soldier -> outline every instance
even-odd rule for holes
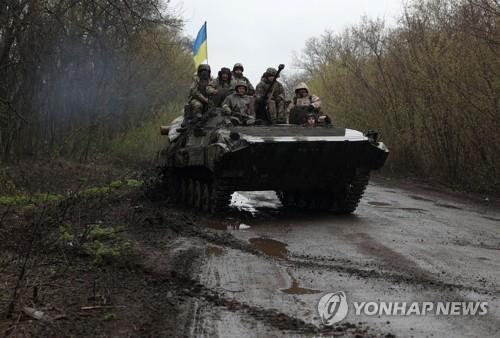
[[[259,83],[256,88],[256,101],[259,102],[263,100],[268,100],[267,104],[267,108],[271,119],[270,123],[282,123],[286,122],[285,105],[285,93],[283,85],[280,82],[276,81],[275,82],[268,97],[266,97],[266,93],[267,93],[278,72],[275,68],[268,68],[262,77]]]
[[[330,124],[331,122],[329,117],[321,112],[321,99],[315,95],[309,94],[309,89],[305,83],[301,81],[294,89],[295,94],[286,111],[289,113],[289,122],[293,124],[301,124],[308,123],[311,115],[315,116],[316,123],[323,124]]]
[[[212,95],[212,101],[216,107],[221,107],[222,103],[227,96],[231,93],[233,86],[231,79],[231,69],[224,67],[218,72],[218,77],[210,83],[207,89],[208,94]]]
[[[190,113],[185,114],[187,119],[189,120],[204,112],[208,107],[209,94],[208,85],[212,80],[210,66],[207,64],[200,64],[197,70],[197,74],[194,78],[190,90],[189,101]]]
[[[307,109],[312,112],[319,113],[321,106],[321,102],[320,98],[315,95],[310,95],[308,86],[304,82],[300,82],[294,89],[295,95],[288,107],[287,110],[289,112],[295,107],[299,107]]]
[[[242,64],[241,63],[237,63],[233,66],[232,77],[232,85],[234,90],[235,88],[236,82],[241,81],[245,81],[247,85],[247,95],[253,96],[255,92],[254,88],[249,79],[244,76],[243,74],[244,68]]]
[[[235,93],[232,94],[226,97],[223,103],[222,107],[227,114],[237,118],[244,124],[253,124],[255,121],[254,104],[253,97],[246,94],[248,90],[247,83],[244,81],[240,81],[235,83]]]

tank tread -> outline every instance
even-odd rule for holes
[[[337,199],[335,211],[340,214],[349,214],[355,211],[361,199],[368,184],[369,180],[369,172],[363,172],[359,171],[361,172],[357,172],[352,180],[346,188],[346,192],[342,196],[341,198]]]

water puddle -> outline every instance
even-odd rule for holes
[[[211,245],[208,245],[206,248],[206,253],[208,256],[219,257],[224,255],[224,249],[220,247]]]
[[[267,255],[278,258],[286,259],[288,255],[287,244],[276,240],[265,238],[252,238],[248,241],[257,249]]]
[[[281,291],[288,294],[296,295],[313,294],[320,293],[323,291],[310,289],[300,287],[296,279],[292,278],[292,284],[290,288],[286,289],[282,289]]]
[[[415,195],[409,195],[410,198],[421,201],[434,202],[433,200],[419,196]]]

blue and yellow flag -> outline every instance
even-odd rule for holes
[[[204,60],[208,60],[207,41],[207,24],[206,21],[199,31],[197,35],[196,39],[193,44],[192,50],[195,63],[195,67],[198,67]]]

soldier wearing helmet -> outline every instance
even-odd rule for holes
[[[194,77],[193,82],[190,88],[189,103],[190,112],[186,114],[188,116],[185,116],[188,120],[194,118],[199,114],[203,114],[207,110],[208,106],[208,102],[210,94],[210,90],[207,90],[209,84],[212,80],[211,75],[211,70],[209,64],[200,64],[198,67],[196,76]]]
[[[273,88],[270,89],[272,83],[276,77],[278,71],[274,68],[268,68],[262,77],[259,83],[256,88],[256,102],[268,99],[267,106],[272,123],[286,123],[285,100],[285,91],[283,86],[279,81],[274,82]],[[267,99],[266,95],[269,89],[271,92]]]
[[[289,114],[289,122],[293,124],[304,124],[306,123],[311,126],[311,119],[314,117],[317,123],[327,123],[331,122],[329,117],[321,112],[321,101],[319,97],[310,93],[307,85],[303,81],[294,88],[295,95],[289,105],[287,111]]]
[[[231,80],[232,74],[230,69],[226,67],[222,67],[220,71],[218,72],[218,76],[215,80],[211,81],[207,89],[208,94],[212,96],[214,105],[217,107],[221,107],[222,103],[227,96],[231,93],[233,89],[233,85]]]
[[[254,104],[253,97],[248,95],[247,96],[248,86],[245,81],[237,81],[235,84],[235,92],[232,94],[226,97],[222,105],[222,107],[227,114],[228,115],[235,117],[239,119],[241,123],[246,124],[251,124],[255,121]]]
[[[237,63],[233,66],[232,77],[232,85],[234,90],[235,86],[235,85],[237,81],[245,81],[247,85],[247,95],[249,95],[253,96],[255,92],[255,90],[249,79],[243,75],[244,68],[242,64],[241,63]]]

